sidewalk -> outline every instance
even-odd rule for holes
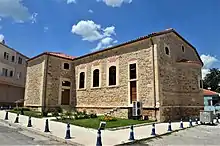
[[[86,128],[71,125],[71,135],[72,139],[66,141],[70,144],[79,145],[94,145],[96,144],[97,134],[97,130]],[[45,119],[46,118],[40,119],[32,117],[32,123],[33,127],[27,129],[33,130],[41,134],[48,136],[54,136],[64,141],[65,136],[66,132],[66,124],[53,121],[49,121],[49,128],[51,132],[49,133],[44,133]],[[120,130],[112,131],[106,130],[102,131],[102,143],[104,146],[111,145],[123,144],[124,143],[131,142],[127,139],[129,138],[130,129],[122,129]],[[145,125],[147,126],[135,127],[134,130],[134,136],[136,140],[152,137],[151,135],[152,125]],[[168,123],[160,123],[155,125],[156,130],[156,134],[160,134],[159,135],[167,133],[168,125]],[[27,127],[28,120],[28,116],[19,115],[19,124],[16,124],[23,127]],[[16,116],[17,115],[13,113],[9,113],[8,118],[9,118],[8,122],[13,123],[14,123]],[[179,129],[180,123],[178,122],[174,122],[176,123],[172,123],[172,130],[177,130]],[[6,111],[0,111],[0,120],[4,120]],[[184,122],[184,128],[189,126],[189,122]],[[195,125],[194,121],[192,125]]]

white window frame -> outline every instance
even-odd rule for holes
[[[62,69],[66,71],[72,70],[71,69],[71,63],[69,62],[63,62],[62,65]],[[65,63],[69,64],[69,69],[64,69],[64,65]]]
[[[101,88],[102,80],[101,76],[102,76],[101,64],[99,63],[100,64],[96,66],[92,65],[91,70],[91,87],[92,89]],[[93,71],[97,69],[99,69],[99,86],[97,87],[93,87]]]
[[[138,88],[139,90],[138,83],[138,77],[139,79],[138,72],[138,63],[137,59],[133,60],[128,62],[128,68],[127,66],[128,70],[128,106],[132,107],[133,106],[132,103],[129,102],[131,102],[130,97],[130,82],[132,81],[136,81],[136,87],[137,97],[137,101],[139,101],[139,92]],[[136,64],[136,79],[130,79],[130,64]]]
[[[66,78],[64,78],[60,77],[59,91],[59,93],[58,104],[62,106],[61,102],[62,100],[62,89],[70,89],[70,95],[69,99],[70,97],[70,101],[69,105],[71,105],[72,99],[71,101],[72,97],[71,99],[72,95],[72,83],[70,79]],[[67,81],[71,83],[70,87],[62,86],[62,82],[64,81]]]
[[[80,69],[78,70],[78,74],[77,85],[77,89],[80,90],[85,90],[87,85],[86,83],[87,81],[87,67],[86,67],[82,69]],[[85,73],[84,84],[84,88],[79,88],[80,84],[80,73],[83,72]]]
[[[107,62],[106,75],[106,86],[109,87],[115,87],[119,86],[119,60],[117,59],[116,61],[112,62]],[[109,85],[109,68],[112,66],[116,66],[116,85]]]

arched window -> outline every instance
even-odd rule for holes
[[[169,48],[167,47],[165,47],[165,51],[166,55],[169,55],[170,53]]]
[[[185,47],[184,46],[180,47],[182,48],[182,52],[185,52]]]
[[[109,86],[114,85],[116,85],[116,66],[111,66],[109,69]]]
[[[85,86],[85,72],[81,72],[79,76],[79,88],[84,88]]]
[[[93,72],[93,87],[99,87],[99,69],[95,69]]]

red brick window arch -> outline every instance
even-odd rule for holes
[[[79,76],[79,87],[80,89],[85,88],[85,72],[81,72]]]
[[[116,66],[111,66],[109,69],[109,86],[114,85],[116,85]]]
[[[99,87],[99,69],[95,69],[93,72],[93,87]]]

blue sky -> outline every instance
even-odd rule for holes
[[[74,56],[78,56],[100,49],[127,41],[154,32],[163,30],[169,28],[173,28],[197,48],[198,51],[205,63],[205,68],[215,67],[219,67],[220,51],[220,0],[184,0],[180,1],[174,0],[0,0],[0,39],[4,38],[7,44],[26,55],[32,57],[45,51],[59,51]]]

